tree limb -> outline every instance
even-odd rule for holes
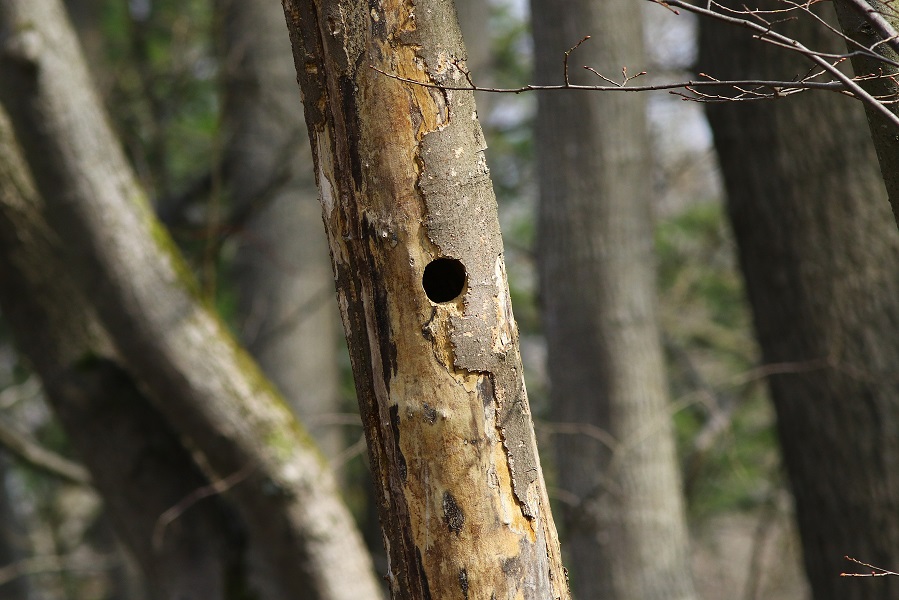
[[[91,485],[91,478],[89,472],[83,466],[60,455],[44,447],[36,440],[19,430],[4,418],[0,416],[0,444],[20,459],[32,466],[51,475],[79,485]]]

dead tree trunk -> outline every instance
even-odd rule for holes
[[[425,0],[415,4],[390,0],[375,3],[284,0],[305,107],[338,292],[379,498],[379,510],[390,561],[389,580],[395,599],[526,599],[568,598],[568,591],[534,438],[508,292],[495,200],[484,156],[484,143],[471,94],[403,83],[372,68],[435,85],[463,83],[464,52],[451,2]]]

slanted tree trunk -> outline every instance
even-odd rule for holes
[[[46,207],[49,224],[65,250],[66,265],[131,374],[137,378],[171,426],[186,438],[202,457],[212,479],[238,478],[227,494],[237,507],[246,527],[287,593],[302,598],[377,598],[379,591],[366,550],[345,506],[339,500],[334,479],[285,403],[196,294],[194,281],[164,230],[155,219],[113,135],[92,87],[75,39],[58,0],[5,0],[0,7],[0,99],[6,107]]]
[[[460,68],[465,57],[452,4],[438,1],[361,3],[284,1],[304,101],[338,293],[378,493],[379,511],[390,562],[388,576],[394,599],[530,599],[569,598],[537,451],[521,369],[517,332],[511,311],[495,202],[483,152],[484,145],[471,94],[410,85],[373,70],[370,64],[387,72],[433,84],[465,83]]]
[[[47,397],[75,449],[88,468],[120,536],[141,566],[152,599],[224,599],[241,590],[242,532],[218,497],[206,500],[202,510],[187,511],[163,526],[159,518],[197,490],[210,485],[172,430],[143,395],[115,357],[91,309],[83,299],[62,259],[64,250],[43,217],[47,206],[39,199],[14,142],[6,115],[0,110],[0,307],[19,347],[41,378]]]
[[[333,281],[314,180],[311,156],[283,12],[278,3],[265,0],[220,0],[218,4],[224,21],[224,57],[226,145],[225,177],[233,210],[247,217],[237,235],[239,242],[235,263],[241,337],[260,365],[302,419],[327,457],[335,457],[342,448],[340,429],[322,422],[322,417],[340,411],[337,335],[338,315],[333,298]]]
[[[882,113],[865,104],[869,128],[879,162],[882,176],[897,225],[899,225],[899,145],[897,141],[899,129],[887,120]],[[899,62],[899,56],[893,45],[883,42],[888,38],[874,27],[855,3],[851,3],[846,0],[835,0],[833,4],[836,10],[840,27],[845,35],[851,40],[875,51],[886,59]],[[888,77],[865,78],[858,83],[874,97],[887,99],[886,105],[894,114],[899,115],[899,105],[895,101],[899,91],[899,82],[896,78],[899,73],[899,68],[853,51],[851,61],[856,75],[884,75]],[[865,0],[865,4],[885,21],[895,31],[899,30],[899,16],[896,12],[895,5],[874,0]],[[848,43],[850,52],[857,48]]]
[[[537,256],[551,389],[552,420],[567,424],[580,424],[604,431],[606,440],[580,433],[556,435],[559,486],[577,501],[565,506],[565,548],[569,551],[573,593],[581,598],[632,599],[687,599],[695,597],[689,563],[687,530],[657,318],[651,206],[651,162],[644,96],[614,94],[548,93],[538,96],[536,143],[540,195]],[[589,34],[593,37],[572,53],[569,64],[572,83],[601,83],[581,66],[587,64],[610,78],[619,78],[624,65],[632,75],[644,66],[640,4],[627,0],[581,0],[567,3],[564,12],[551,0],[531,0],[537,84],[563,83],[563,53]]]
[[[708,105],[707,109],[726,185],[728,205],[764,362],[780,366],[781,373],[769,377],[781,446],[794,497],[807,574],[816,600],[888,599],[899,595],[899,580],[892,578],[838,578],[840,572],[853,568],[841,558],[846,554],[889,569],[899,565],[899,481],[895,466],[899,460],[899,381],[896,377],[899,349],[895,331],[899,316],[899,233],[892,219],[861,106],[836,95],[812,92],[775,102]],[[720,78],[788,79],[808,68],[780,49],[742,39],[712,25],[702,28],[700,70]],[[809,18],[782,23],[784,32],[824,51],[840,52],[840,41]],[[833,22],[832,12],[820,4],[821,13]],[[771,9],[782,5],[770,1],[762,6]]]

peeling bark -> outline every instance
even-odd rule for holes
[[[466,59],[451,2],[303,2],[284,0],[302,90],[342,315],[379,495],[379,507],[390,563],[389,579],[394,598],[568,598],[568,592],[533,433],[507,285],[495,201],[484,155],[485,147],[471,93],[411,86],[376,72],[371,67],[428,83],[456,85],[464,81],[460,67]]]

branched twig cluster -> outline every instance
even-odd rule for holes
[[[847,0],[881,36],[882,41],[870,47],[859,44],[812,12],[812,6],[825,0],[781,0],[783,8],[765,11],[753,8],[733,9],[713,0],[704,0],[695,4],[685,0],[648,0],[678,15],[682,11],[748,30],[755,39],[804,56],[811,64],[807,73],[789,80],[723,80],[702,72],[696,80],[631,86],[632,81],[648,73],[644,70],[630,77],[627,67],[622,67],[620,80],[614,79],[589,66],[582,66],[604,82],[597,85],[572,84],[569,78],[569,60],[573,52],[591,37],[587,35],[563,54],[563,83],[555,85],[526,85],[515,88],[481,87],[474,83],[468,70],[461,61],[454,63],[466,82],[457,86],[418,81],[387,72],[372,65],[372,69],[388,77],[411,84],[437,89],[519,94],[525,92],[571,90],[575,91],[628,92],[667,91],[689,101],[704,102],[720,102],[772,100],[811,90],[825,90],[852,96],[868,104],[899,128],[899,116],[893,114],[888,105],[899,102],[899,97],[874,97],[859,84],[872,79],[887,79],[899,86],[899,63],[877,51],[884,44],[899,53],[899,34],[884,17],[863,0]],[[809,48],[797,40],[775,31],[777,25],[800,16],[814,19],[833,34],[845,40],[849,49],[846,53],[836,54]],[[878,72],[852,77],[841,71],[841,64],[857,55],[872,58],[884,66]]]
[[[858,82],[874,78],[887,78],[896,83],[896,71],[899,67],[899,63],[877,52],[879,46],[884,43],[895,44],[899,35],[889,23],[863,0],[848,0],[854,4],[868,8],[861,13],[886,39],[870,48],[859,44],[823,20],[811,10],[812,6],[824,0],[806,0],[800,3],[793,0],[780,0],[785,8],[769,11],[748,8],[732,9],[713,0],[706,0],[705,6],[698,6],[684,0],[649,0],[677,13],[678,9],[734,26],[749,30],[755,39],[802,55],[814,65],[804,77],[764,90],[756,90],[759,96],[753,97],[740,90],[739,97],[718,97],[706,98],[688,86],[683,87],[694,96],[683,96],[687,99],[702,101],[715,101],[739,99],[769,99],[783,96],[782,88],[792,88],[807,89],[804,84],[823,75],[831,76],[831,83],[841,84],[835,90],[857,98],[873,107],[899,129],[899,118],[885,104],[899,100],[895,98],[874,98]],[[804,14],[814,19],[833,34],[843,39],[851,50],[841,55],[811,49],[797,40],[776,32],[774,28],[780,23],[795,18],[797,14]],[[863,56],[878,61],[892,70],[852,77],[840,70],[839,64],[856,56]]]

